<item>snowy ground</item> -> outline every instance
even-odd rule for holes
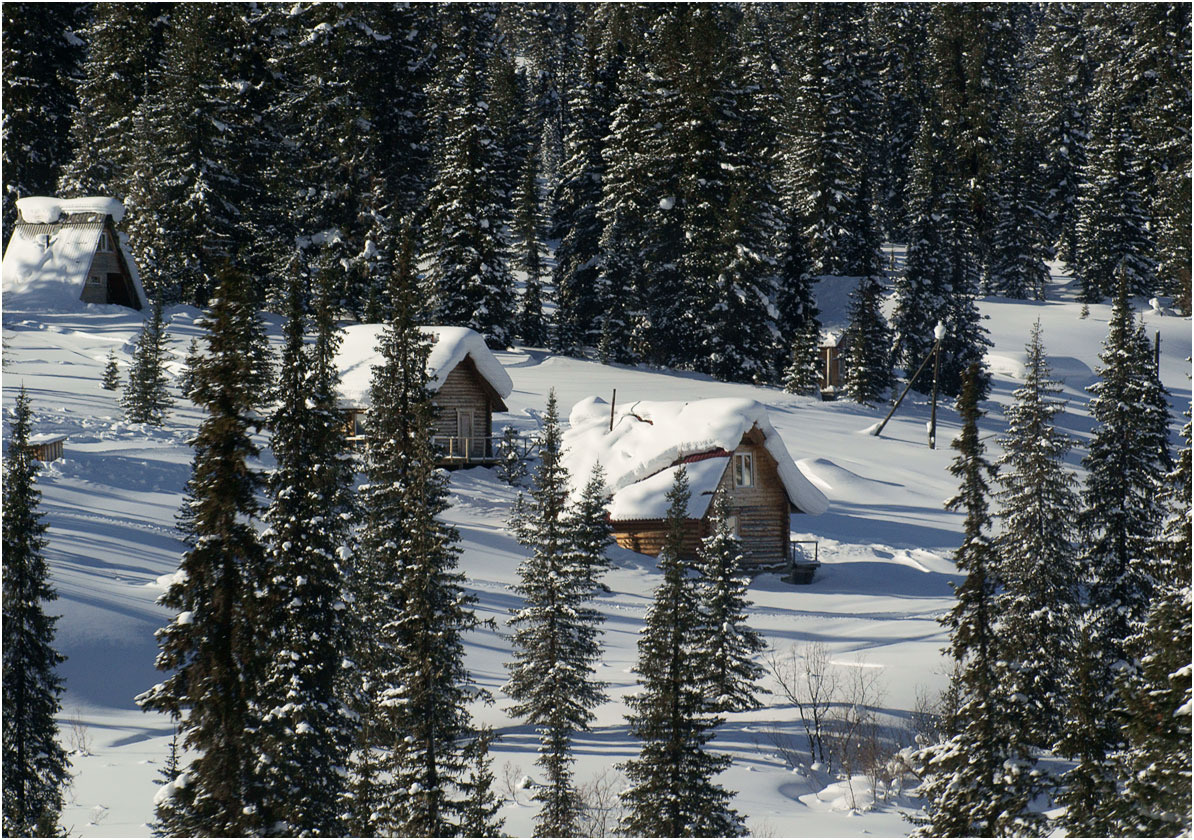
[[[154,633],[169,617],[154,602],[183,549],[172,527],[192,455],[186,441],[200,420],[197,410],[181,400],[162,430],[123,423],[116,393],[100,389],[101,368],[112,347],[126,364],[142,319],[139,312],[92,306],[89,311],[64,314],[5,311],[3,391],[6,424],[17,389],[26,385],[34,402],[34,431],[68,434],[65,458],[46,467],[41,479],[54,585],[66,691],[61,727],[76,773],[63,822],[72,834],[86,836],[145,835],[171,725],[166,718],[139,712],[132,698],[156,682]],[[524,349],[498,354],[514,382],[509,414],[494,421],[533,429],[549,389],[555,387],[563,412],[583,397],[618,392],[618,401],[740,396],[765,402],[793,457],[832,502],[826,515],[791,519],[795,536],[817,540],[823,567],[811,587],[793,587],[770,575],[754,580],[752,622],[780,653],[809,642],[823,642],[840,668],[876,672],[883,688],[882,719],[893,730],[907,729],[917,694],[943,686],[942,632],[934,619],[951,605],[952,550],[959,541],[961,517],[942,511],[942,501],[956,489],[946,470],[959,421],[949,406],[939,411],[938,450],[926,448],[927,403],[909,398],[879,439],[863,433],[887,412],[843,402],[823,403],[765,388],[719,383],[694,374],[599,365]],[[735,758],[723,779],[752,831],[761,836],[903,835],[910,828],[900,815],[917,807],[915,798],[896,796],[876,803],[862,777],[851,786],[808,767],[787,765],[773,743],[777,731],[800,744],[796,711],[772,694],[759,712],[732,716],[715,743]],[[1091,432],[1084,387],[1092,382],[1110,306],[1092,306],[1089,318],[1080,320],[1065,277],[1053,287],[1059,301],[1040,304],[989,299],[981,303],[993,341],[994,388],[983,427],[992,458],[1005,425],[1002,412],[1019,380],[1029,326],[1039,316],[1055,374],[1065,379],[1069,409],[1060,422],[1083,441]],[[624,726],[622,697],[632,689],[636,634],[658,577],[651,559],[615,548],[610,595],[603,597],[606,653],[598,676],[613,686],[592,731],[577,741],[577,780],[583,784],[604,773],[617,790],[614,765],[636,752]],[[517,601],[507,587],[515,580],[520,554],[503,524],[515,494],[485,469],[455,472],[451,516],[463,535],[462,565],[484,616],[503,621]],[[498,701],[476,713],[502,733],[494,758],[499,787],[534,773],[535,735],[504,713],[509,701],[500,693],[510,646],[500,634],[485,630],[470,639],[467,664]],[[1162,335],[1162,373],[1177,415],[1190,401],[1191,320],[1146,312],[1148,330]],[[535,809],[528,792],[512,784],[506,831],[529,834]],[[196,329],[194,309],[178,307],[167,314],[179,364]]]

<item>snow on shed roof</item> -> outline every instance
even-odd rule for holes
[[[564,462],[577,490],[586,482],[595,463],[600,462],[606,472],[608,489],[613,493],[619,514],[614,519],[638,518],[653,519],[659,503],[655,497],[665,494],[674,476],[669,469],[681,458],[721,450],[731,453],[751,429],[757,427],[764,437],[764,446],[777,463],[779,475],[790,501],[805,514],[820,514],[828,508],[827,498],[800,472],[768,418],[766,407],[755,400],[726,398],[691,401],[644,401],[623,404],[615,412],[613,428],[610,432],[610,405],[598,397],[591,397],[574,405],[569,418],[570,428],[563,434]],[[705,491],[709,473],[716,471],[719,479],[727,462],[721,457],[686,465],[695,496]],[[631,495],[622,492],[633,485],[641,486]],[[709,497],[705,495],[699,516],[703,516]]]
[[[27,224],[17,223],[5,251],[2,264],[2,284],[5,308],[35,311],[77,311],[96,304],[86,304],[80,299],[103,227],[101,221],[95,223],[56,225],[47,233]],[[127,246],[127,237],[120,234],[119,247],[131,275],[135,293],[143,310],[147,303],[134,260]]]
[[[120,223],[124,214],[124,206],[119,200],[107,197],[95,196],[68,199],[40,196],[32,196],[16,200],[16,204],[21,220],[33,224],[52,224],[58,222],[62,215],[89,214],[110,215],[115,223]]]
[[[439,390],[450,372],[467,357],[471,358],[479,373],[503,400],[513,391],[513,384],[504,368],[489,349],[480,335],[467,327],[424,326],[419,330],[435,340],[428,361],[429,385],[432,390]],[[386,328],[385,324],[356,324],[342,329],[342,343],[336,358],[341,380],[339,389],[343,404],[351,406],[369,406],[370,392],[373,367],[380,365],[382,361],[377,349],[381,335]]]

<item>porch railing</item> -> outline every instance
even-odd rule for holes
[[[817,570],[821,564],[819,560],[819,543],[815,540],[793,540],[789,539],[786,580],[796,584],[810,584]],[[808,550],[805,546],[812,546],[811,557]]]

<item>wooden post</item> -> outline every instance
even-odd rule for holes
[[[612,432],[613,430],[615,416],[616,396],[616,388],[614,388],[612,394],[610,416],[609,431]]]
[[[930,354],[925,357],[915,374],[911,377],[896,403],[884,419],[872,433],[873,436],[879,436],[883,429],[900,405],[915,381],[916,381],[926,365],[937,349],[938,340]]]
[[[1159,367],[1161,339],[1160,331],[1159,330],[1155,332],[1154,353],[1154,365],[1157,371],[1158,378],[1159,380]]]

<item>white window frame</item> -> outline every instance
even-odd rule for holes
[[[755,477],[753,459],[753,453],[735,453],[733,466],[734,472],[734,487],[753,487],[755,484]]]
[[[88,276],[87,283],[88,285],[93,287],[100,286],[102,282],[101,278],[97,275],[92,274]]]
[[[106,231],[101,231],[98,249],[101,252],[110,253],[114,251],[113,243],[110,234]]]

